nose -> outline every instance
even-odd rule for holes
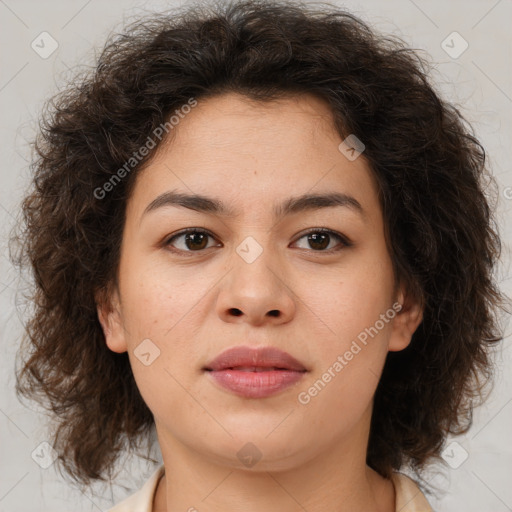
[[[217,312],[223,321],[234,323],[248,323],[254,326],[259,326],[266,323],[277,324],[289,322],[295,314],[296,303],[294,294],[283,270],[276,258],[272,261],[263,255],[269,251],[265,251],[254,261],[249,263],[235,255],[235,261],[232,269],[222,281],[220,290],[217,299]]]

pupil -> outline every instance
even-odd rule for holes
[[[186,244],[189,249],[200,249],[204,248],[206,244],[204,243],[207,239],[207,236],[203,233],[189,233],[187,234],[186,235]],[[193,244],[198,243],[201,237],[202,237],[202,241],[203,243],[198,247],[191,247],[189,243]]]
[[[309,241],[311,244],[312,248],[317,249],[322,249],[326,248],[329,244],[329,235],[324,233],[314,233],[309,235]],[[315,247],[315,244],[320,244],[320,246]],[[324,243],[318,241],[320,240],[321,238]]]

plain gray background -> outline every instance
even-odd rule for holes
[[[33,139],[43,101],[57,92],[67,73],[78,65],[93,65],[94,58],[111,30],[120,30],[124,19],[186,3],[153,1],[142,2],[85,0],[71,1],[0,0],[1,75],[0,82],[1,125],[0,216],[1,223],[0,290],[1,393],[0,400],[0,512],[75,511],[105,510],[140,486],[153,470],[152,466],[132,458],[120,465],[120,476],[113,488],[96,486],[84,494],[73,488],[56,472],[54,464],[43,470],[31,456],[48,437],[41,412],[34,406],[29,409],[20,404],[14,394],[14,360],[23,326],[16,308],[17,274],[8,261],[7,237],[16,220],[20,200],[29,175],[30,150],[27,142]],[[437,65],[431,78],[444,97],[459,106],[488,152],[490,166],[499,186],[500,199],[498,215],[503,241],[503,263],[496,275],[505,293],[512,295],[510,273],[510,242],[512,238],[512,175],[510,159],[512,110],[512,0],[435,1],[415,0],[332,1],[369,22],[378,30],[398,35]],[[437,512],[500,512],[512,510],[512,443],[510,435],[512,424],[511,347],[510,328],[506,328],[507,337],[496,357],[497,367],[495,386],[485,406],[475,411],[474,424],[467,434],[447,442],[446,458],[449,464],[432,468],[425,477],[441,491],[438,498],[428,497]],[[52,49],[47,38],[44,50],[34,51],[30,43],[40,41],[42,32],[48,32],[59,46],[49,57],[40,53]]]

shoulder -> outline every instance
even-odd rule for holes
[[[428,502],[425,496],[415,481],[403,473],[394,472],[391,477],[396,493],[396,501],[395,512],[433,512],[432,508]]]
[[[157,485],[164,472],[164,466],[162,463],[140,489],[106,512],[152,512],[152,508],[153,500]]]

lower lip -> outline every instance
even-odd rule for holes
[[[208,372],[217,383],[224,388],[229,390],[237,395],[249,398],[262,398],[270,396],[277,393],[299,381],[303,376],[305,372],[294,371],[290,370],[274,370],[257,372],[228,369],[227,370],[211,371]]]

